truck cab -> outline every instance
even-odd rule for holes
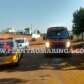
[[[65,49],[70,49],[71,45],[70,38],[69,37],[69,33],[67,29],[68,28],[62,27],[50,27],[49,29],[48,27],[47,33],[46,40],[47,38],[45,45],[46,49]],[[62,50],[62,54],[63,54],[63,50]],[[59,53],[60,55],[61,53],[61,52]]]

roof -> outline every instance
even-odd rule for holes
[[[10,35],[6,34],[0,34],[0,38],[6,39],[7,38],[12,37]]]
[[[24,38],[17,38],[14,40],[26,40],[26,38],[22,37]]]
[[[47,29],[49,30],[47,31],[56,31],[67,30],[67,28],[65,27],[51,27]]]

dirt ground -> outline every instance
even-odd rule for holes
[[[79,54],[72,55],[71,57],[56,57],[58,56],[50,57],[45,57],[45,55],[40,53],[38,54],[31,53],[27,53],[26,55],[25,53],[21,61],[19,66],[17,67],[4,66],[3,68],[1,65],[0,70],[0,84],[84,84],[84,55],[82,54],[77,55]],[[35,43],[30,46],[31,47],[37,48],[41,48],[44,47],[44,44],[41,44],[37,45],[37,41],[35,45]]]

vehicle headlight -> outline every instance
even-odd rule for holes
[[[48,49],[50,47],[50,43],[48,42],[46,42],[45,45]]]
[[[66,44],[66,48],[69,48],[71,46],[71,42],[69,41],[67,41]]]

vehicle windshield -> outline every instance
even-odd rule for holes
[[[47,33],[47,37],[53,39],[66,39],[70,36],[69,35],[68,31],[64,31],[66,30],[62,31],[51,31]]]
[[[24,40],[16,40],[17,43],[24,43]]]
[[[2,40],[4,41],[0,40],[0,57],[4,56],[8,56],[13,53],[12,52],[10,49],[11,49],[14,47],[13,41],[6,41]],[[10,50],[10,53],[9,51]],[[8,51],[8,52],[7,53],[7,51]]]
[[[0,48],[12,48],[13,46],[13,42],[11,41],[0,41]]]

